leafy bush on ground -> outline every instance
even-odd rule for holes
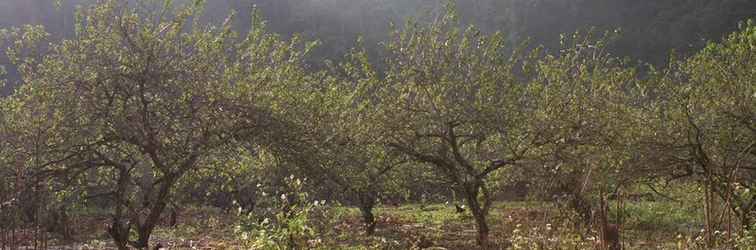
[[[261,197],[260,203],[256,204],[254,211],[244,213],[240,208],[239,223],[236,228],[236,234],[244,246],[254,249],[309,249],[322,247],[325,240],[326,233],[331,232],[334,221],[339,217],[334,209],[323,200],[311,200],[307,191],[303,189],[305,181],[292,176],[285,179],[283,190],[276,194],[269,194],[262,190],[258,197]]]

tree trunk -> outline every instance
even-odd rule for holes
[[[122,224],[118,218],[114,218],[112,224],[108,230],[108,232],[119,250],[129,250],[128,245],[129,229]]]
[[[122,242],[118,241],[119,242],[115,242],[116,245],[119,250],[130,250],[130,247],[129,249],[126,242]]]
[[[360,200],[360,210],[362,214],[365,230],[366,235],[373,235],[375,231],[376,224],[375,217],[372,210],[375,206],[376,200],[377,195],[372,193],[363,193],[360,197],[359,202]]]
[[[488,245],[488,241],[489,229],[486,221],[486,217],[484,213],[476,212],[476,209],[472,209],[473,213],[478,229],[478,234],[477,241],[478,245],[482,247],[486,247]]]
[[[570,208],[577,212],[580,217],[581,221],[575,223],[576,228],[577,227],[590,225],[591,221],[592,207],[590,202],[578,191],[573,191],[569,203]]]
[[[169,221],[168,223],[169,227],[176,227],[178,222],[178,208],[174,207],[173,207],[170,214]]]
[[[115,210],[112,219],[112,224],[107,230],[119,250],[128,250],[130,227],[121,222],[125,208],[126,200],[125,195],[129,181],[128,169],[124,168],[119,169],[119,174],[117,188],[115,194],[115,201],[116,199]]]
[[[69,218],[65,204],[53,209],[49,212],[50,216],[50,220],[47,226],[46,231],[59,234],[64,242],[72,242],[73,238],[69,226],[71,224]]]
[[[365,223],[365,232],[367,236],[373,235],[375,231],[376,223],[374,215],[372,211],[373,207],[369,206],[362,206],[360,209],[362,214],[364,225]]]
[[[138,232],[138,239],[133,246],[139,249],[143,248],[145,249],[149,248],[149,240],[152,233],[159,222],[160,218],[168,204],[170,189],[177,178],[177,175],[168,174],[165,178],[163,185],[159,188],[150,208],[149,213],[143,224],[137,226]]]
[[[138,165],[139,172],[141,173],[141,177],[139,179],[139,184],[140,192],[138,198],[140,199],[139,202],[145,207],[149,207],[150,197],[153,193],[153,185],[155,177],[153,171],[153,166],[146,162],[140,162]]]
[[[120,250],[127,250],[129,245],[137,249],[148,249],[150,236],[160,220],[160,216],[167,206],[169,198],[170,189],[178,178],[178,174],[167,174],[160,187],[154,195],[152,199],[147,198],[147,204],[139,204],[136,206],[145,205],[150,205],[144,209],[148,209],[148,215],[143,221],[139,213],[133,214],[127,217],[132,217],[126,222],[121,222],[124,215],[124,209],[129,210],[126,207],[129,202],[125,196],[129,179],[128,170],[124,169],[120,169],[121,172],[119,178],[118,188],[115,196],[118,201],[113,218],[112,226],[107,230]],[[136,241],[130,241],[130,234],[133,227],[136,231],[137,235]],[[144,202],[144,199],[140,199],[136,202]]]
[[[470,208],[471,212],[476,223],[478,233],[477,242],[478,245],[484,248],[488,246],[488,242],[489,228],[486,222],[487,212],[481,205],[477,198],[480,188],[476,185],[468,185],[465,189],[467,203]]]

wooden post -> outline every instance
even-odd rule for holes
[[[731,206],[732,191],[728,191],[728,196],[725,209],[727,212],[727,232],[728,242],[732,242],[732,212],[730,208]],[[729,182],[727,186],[730,186]]]
[[[600,234],[599,235],[599,248],[605,250],[609,249],[614,250],[618,250],[622,248],[619,242],[619,224],[612,224],[608,223],[608,205],[606,200],[606,196],[602,189],[600,192],[600,197],[599,220],[600,220],[599,227]]]
[[[0,190],[0,202],[0,219],[6,218],[5,217],[5,211],[6,211],[4,207],[5,206],[4,202],[6,201],[6,194],[8,193],[3,186],[3,190]],[[6,235],[5,234],[5,226],[7,225],[0,225],[0,250],[4,250],[5,248]],[[5,181],[5,178],[0,176],[0,180]]]
[[[704,210],[705,222],[705,244],[707,247],[711,247],[711,204],[710,189],[709,191],[710,185],[710,179],[706,179],[704,187],[705,202],[704,206],[705,212]]]
[[[624,214],[624,201],[623,196],[621,190],[621,188],[618,188],[617,191],[617,217],[618,215],[617,222],[619,249],[624,249],[624,244],[621,236],[621,232],[623,227]]]

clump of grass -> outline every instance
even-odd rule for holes
[[[470,216],[465,213],[457,213],[454,208],[445,204],[435,204],[427,205],[412,204],[394,208],[382,208],[378,209],[379,213],[390,214],[404,221],[409,221],[433,227],[455,223],[459,223],[465,221]]]
[[[534,225],[528,225],[516,224],[509,239],[512,249],[590,249],[595,243],[595,236],[589,236],[587,237],[580,232],[567,225],[568,224],[557,226],[548,223],[542,225],[538,224]]]
[[[641,202],[629,203],[625,205],[624,211],[622,211],[623,225],[645,231],[664,231],[676,233],[690,232],[687,228],[692,227],[696,227],[702,224],[701,217],[702,213],[699,208],[691,206],[684,206],[678,203],[672,202],[655,202],[643,201]],[[619,218],[618,210],[612,210],[611,214],[612,218]]]

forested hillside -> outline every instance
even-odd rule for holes
[[[697,0],[644,1],[622,0],[584,0],[572,1],[550,0],[476,0],[457,2],[462,23],[475,25],[484,32],[504,31],[507,38],[514,42],[530,38],[533,45],[543,45],[552,50],[559,48],[560,34],[595,28],[599,31],[621,29],[621,37],[609,47],[615,55],[658,65],[664,65],[672,49],[684,54],[700,49],[709,41],[716,40],[735,30],[739,22],[756,15],[756,2],[748,0],[725,0],[719,1]],[[249,11],[253,5],[260,8],[272,32],[288,36],[301,33],[310,40],[318,39],[322,42],[307,59],[317,65],[324,59],[339,60],[348,49],[354,46],[358,36],[364,37],[370,53],[378,53],[378,43],[388,37],[391,22],[401,24],[409,17],[423,16],[430,19],[438,17],[442,12],[442,1],[434,0],[213,0],[208,3],[202,18],[205,22],[221,23],[231,9],[237,11],[239,21],[234,24],[234,29],[243,32],[249,29]],[[0,4],[0,28],[29,24],[43,24],[50,33],[57,37],[69,37],[73,34],[74,22],[74,10],[79,6],[90,4],[94,0],[3,0]],[[7,95],[12,87],[3,88],[2,94]],[[11,79],[18,79],[18,75],[12,69]],[[2,56],[0,63],[7,65],[7,58]],[[190,0],[175,0],[177,5]]]
[[[37,0],[0,2],[0,46],[9,84],[0,100],[0,249],[633,249],[754,249],[756,238],[756,27],[753,1],[596,1],[459,1],[320,0],[304,1]]]

